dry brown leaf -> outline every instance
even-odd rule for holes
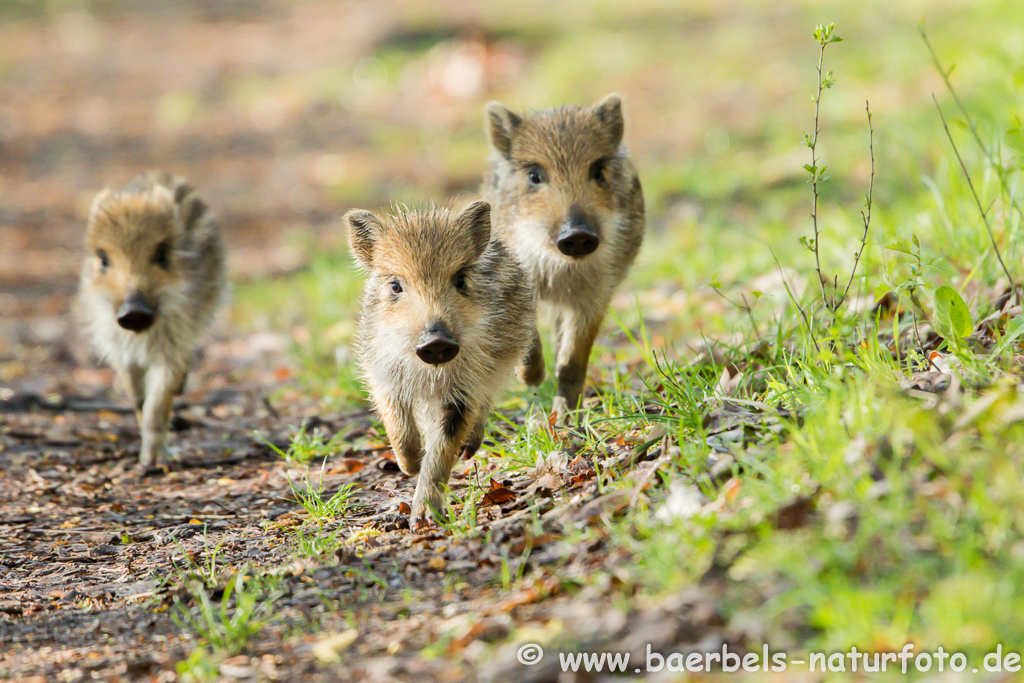
[[[533,603],[539,601],[543,596],[542,591],[536,586],[530,586],[514,594],[499,605],[499,610],[503,612],[510,612],[517,607]]]
[[[327,471],[326,474],[330,475],[339,474],[353,474],[359,471],[365,467],[366,463],[362,460],[354,458],[345,458],[334,467]]]
[[[539,536],[534,537],[528,534],[525,538],[520,539],[514,542],[509,548],[510,552],[516,555],[521,555],[527,551],[541,546],[552,541],[559,539],[561,537],[551,534],[546,533]]]
[[[484,494],[480,500],[480,505],[484,507],[492,505],[499,505],[515,498],[515,494],[510,490],[496,481],[492,479],[490,485],[488,492]]]

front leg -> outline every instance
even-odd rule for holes
[[[145,384],[146,369],[138,365],[123,366],[115,362],[114,367],[117,376],[128,395],[136,415],[137,420],[141,433],[143,418],[142,410],[145,400],[146,382]]]
[[[404,473],[410,476],[414,476],[419,473],[422,456],[422,450],[420,438],[413,414],[408,406],[395,399],[389,394],[382,392],[374,392],[373,397],[377,410],[380,415],[397,461],[399,466]]]
[[[574,308],[566,308],[560,312],[557,321],[558,343],[556,362],[557,391],[553,406],[554,411],[561,420],[568,412],[578,408],[585,381],[591,351],[603,318],[603,309],[597,316],[586,316],[584,312]]]
[[[422,527],[428,514],[440,519],[444,514],[443,506],[446,487],[460,446],[464,443],[471,428],[476,422],[478,410],[472,410],[463,400],[457,399],[442,405],[440,417],[422,426],[426,445],[423,467],[420,473],[413,499],[410,522],[411,528]]]
[[[538,330],[534,328],[530,349],[516,369],[519,379],[528,386],[537,386],[543,381],[545,373],[545,367],[542,342]]]
[[[491,406],[487,405],[479,410],[476,419],[463,444],[461,451],[461,457],[467,460],[472,458],[481,446],[485,435],[487,421],[491,411]]]
[[[142,440],[140,452],[140,464],[144,466],[156,465],[165,451],[174,391],[181,384],[184,371],[163,365],[153,365],[145,372],[145,392],[141,410],[141,432]]]

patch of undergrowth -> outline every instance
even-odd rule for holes
[[[941,167],[947,175],[927,180],[936,200],[928,223],[877,246],[870,227],[872,200],[869,188],[862,215],[863,230],[842,278],[825,274],[841,266],[824,259],[827,228],[818,207],[829,178],[817,153],[820,98],[837,80],[819,64],[814,131],[804,138],[811,152],[812,236],[800,240],[815,256],[811,283],[801,292],[787,285],[788,308],[769,319],[760,318],[756,303],[742,311],[752,321],[747,344],[695,362],[658,362],[643,399],[680,445],[690,444],[690,456],[666,460],[660,469],[666,486],[648,489],[651,510],[634,510],[609,523],[605,531],[635,559],[629,586],[657,596],[698,582],[719,589],[727,616],[758,623],[748,645],[757,651],[766,635],[774,646],[836,651],[854,646],[876,652],[896,651],[910,641],[925,650],[942,647],[980,657],[1000,643],[1024,643],[1024,629],[1015,617],[1024,606],[1024,402],[1021,336],[1024,330],[1013,256],[1019,237],[1024,189],[1018,132],[972,119],[942,70],[973,148],[961,149],[942,115],[937,131],[956,160]],[[881,266],[856,276],[864,250],[883,246],[889,255]],[[814,32],[822,51],[836,40],[831,25]],[[850,302],[868,292],[878,295],[855,306]]]
[[[552,462],[578,469],[560,479],[566,490],[538,486],[530,524],[532,537],[541,539],[555,522],[541,519],[546,506],[559,506],[567,568],[574,548],[610,546],[627,552],[631,561],[610,571],[564,572],[566,587],[600,586],[629,602],[636,593],[659,596],[699,583],[715,590],[723,612],[754,651],[768,638],[774,647],[897,650],[906,643],[983,653],[999,642],[1024,641],[1016,615],[1024,605],[1024,503],[1020,337],[1024,331],[1014,285],[1022,216],[1021,132],[988,93],[985,122],[974,118],[953,91],[950,122],[915,111],[901,130],[892,112],[857,101],[843,114],[828,100],[844,83],[822,61],[839,49],[832,26],[818,29],[813,128],[805,134],[807,192],[795,173],[764,187],[762,157],[779,151],[777,122],[764,143],[709,130],[705,151],[729,156],[717,166],[675,159],[642,170],[650,206],[662,211],[687,192],[695,192],[693,213],[669,217],[663,231],[652,232],[631,282],[653,290],[667,281],[678,290],[670,296],[644,290],[644,311],[612,311],[633,348],[595,352],[590,379],[598,388],[577,425],[561,429],[546,420],[554,383],[549,379],[537,393],[520,389],[491,421],[490,444],[480,456],[500,463],[489,479],[550,476]],[[298,292],[298,335],[306,386],[335,392],[330,378],[351,365],[345,355],[355,294],[349,266],[333,254],[322,256],[320,270],[277,285]],[[452,490],[442,531],[451,538],[486,537],[492,511],[482,505],[489,485],[475,476]],[[506,594],[540,566],[506,554],[496,579]],[[298,554],[322,555],[342,539],[320,529],[304,532]],[[699,318],[708,338],[672,348],[673,333]],[[569,518],[595,499],[610,501],[591,517]],[[577,475],[597,482],[585,495],[571,485]],[[840,129],[821,119],[839,114],[851,122]],[[354,375],[339,380],[358,398]],[[793,228],[805,234],[800,250]],[[654,472],[637,473],[653,460]]]

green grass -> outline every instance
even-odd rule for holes
[[[1019,389],[1019,321],[1003,321],[995,353],[951,333],[941,352],[959,360],[962,392],[928,394],[905,389],[914,372],[928,368],[915,337],[945,310],[933,298],[938,287],[950,286],[965,300],[973,324],[989,314],[1005,282],[977,203],[982,204],[1003,258],[1018,281],[1024,183],[1019,124],[1021,23],[994,0],[953,8],[924,3],[872,3],[822,10],[817,3],[798,3],[772,13],[749,1],[728,16],[707,2],[606,4],[576,22],[557,15],[547,23],[519,8],[509,20],[507,2],[492,3],[480,18],[484,27],[501,26],[508,41],[529,34],[527,73],[465,105],[437,145],[393,121],[382,124],[372,145],[384,156],[429,151],[442,177],[465,178],[487,158],[479,114],[483,101],[495,96],[518,108],[591,101],[613,89],[626,92],[627,137],[644,182],[650,221],[644,251],[614,305],[590,370],[603,398],[569,439],[599,472],[601,494],[628,490],[634,482],[603,466],[605,440],[663,425],[679,453],[665,463],[635,507],[599,518],[572,540],[610,544],[634,560],[615,574],[626,602],[636,593],[657,597],[703,581],[714,582],[725,618],[757,621],[774,644],[805,650],[896,650],[911,641],[921,650],[962,650],[975,661],[996,646],[1024,644],[1024,481],[1024,411]],[[350,339],[360,280],[340,247],[296,276],[241,288],[242,310],[264,310],[267,300],[281,301],[265,325],[308,327],[308,340],[295,346],[304,387],[338,404],[363,400],[345,345]],[[832,177],[819,188],[821,271],[844,282],[853,268],[870,168],[864,99],[872,101],[875,174],[871,228],[850,296],[867,304],[830,313],[821,303],[813,257],[797,240],[811,235],[810,152],[801,142],[812,129],[817,56],[812,28],[833,20],[844,42],[828,47],[825,65],[838,79],[822,98],[820,156]],[[477,457],[517,477],[566,444],[544,421],[554,388],[550,377],[537,393],[516,387],[491,423],[492,446]],[[714,434],[713,411],[724,403],[716,391],[725,363],[743,372],[731,398],[751,410],[745,440]],[[450,498],[448,533],[478,534],[480,490],[473,481]],[[678,520],[657,513],[680,484],[703,493],[700,512]],[[427,46],[414,43],[382,52],[386,87],[399,87],[392,75],[421,59]],[[964,105],[958,109],[917,30],[921,20]],[[737,464],[716,479],[709,473],[710,443],[727,448]],[[942,126],[931,95],[935,93],[978,194],[976,201]],[[886,290],[899,293],[902,317],[865,312]],[[505,592],[523,578],[524,565],[504,561],[496,576]],[[568,585],[607,585],[607,575],[563,576]],[[722,351],[714,364],[692,362],[706,341]],[[805,498],[809,508],[784,524],[787,506]],[[424,26],[444,22],[422,7]],[[902,356],[885,346],[899,337]],[[785,268],[790,292],[775,275]]]
[[[175,598],[173,617],[176,624],[185,632],[198,639],[198,643],[188,658],[177,665],[178,671],[187,680],[207,680],[217,674],[216,664],[226,658],[241,653],[264,626],[266,620],[271,618],[271,605],[276,598],[275,587],[277,580],[269,574],[254,572],[245,565],[227,578],[222,590],[213,591],[205,584],[187,580],[184,584],[194,606],[188,604],[179,597]]]

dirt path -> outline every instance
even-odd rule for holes
[[[83,219],[94,191],[151,166],[169,166],[214,198],[226,232],[234,278],[260,278],[302,267],[311,252],[337,239],[329,229],[339,210],[328,171],[338,164],[384,163],[377,176],[400,174],[404,160],[369,158],[370,125],[402,114],[402,103],[379,105],[382,119],[361,122],[331,98],[284,92],[262,98],[231,90],[229,76],[241,71],[265,75],[307,73],[383,42],[424,39],[395,33],[396,21],[384,5],[342,22],[343,4],[311,2],[287,13],[271,3],[182,2],[180,12],[128,11],[114,2],[95,15],[78,12],[0,24],[6,70],[0,86],[0,394],[0,679],[177,681],[185,670],[232,680],[561,680],[553,658],[527,669],[517,662],[513,640],[569,623],[574,647],[643,651],[641,644],[689,643],[709,648],[727,637],[707,592],[621,610],[609,602],[616,590],[585,586],[597,567],[611,572],[628,558],[609,543],[576,541],[575,530],[631,501],[621,493],[602,495],[595,478],[595,460],[636,479],[635,497],[648,484],[664,445],[635,450],[643,435],[609,435],[601,452],[577,453],[578,434],[558,433],[567,465],[558,472],[507,475],[493,459],[464,464],[451,481],[477,515],[453,529],[414,535],[401,525],[414,482],[400,473],[363,405],[333,413],[295,388],[285,339],[271,333],[219,333],[176,409],[173,440],[176,460],[161,470],[137,473],[138,429],[108,371],[90,363],[67,315],[77,276]],[[238,574],[259,582],[260,628],[248,636],[242,653],[208,669],[187,660],[203,630],[183,622],[206,594],[216,605],[238,605],[224,595],[225,586]],[[346,514],[312,531],[292,489],[307,478],[328,497],[348,484],[356,486]],[[284,461],[278,453],[303,426],[343,443],[319,471]],[[386,200],[388,187],[371,183],[363,189],[367,204]],[[434,180],[455,191],[475,178]],[[435,174],[410,162],[409,174]],[[317,543],[339,546],[324,557]]]
[[[498,479],[494,461],[464,464],[452,481],[458,493],[483,480],[474,523],[426,534],[409,533],[399,506],[411,496],[413,482],[399,472],[363,406],[332,415],[318,412],[313,402],[269,402],[272,384],[254,381],[257,370],[212,352],[175,415],[175,463],[142,476],[133,468],[139,444],[134,416],[104,392],[94,396],[5,389],[0,406],[0,667],[5,677],[43,676],[38,680],[176,680],[175,668],[196,646],[193,630],[179,623],[184,611],[198,607],[194,583],[202,576],[211,599],[224,599],[225,578],[239,571],[277,579],[262,595],[269,607],[261,629],[248,640],[243,653],[214,669],[228,678],[307,680],[556,680],[554,663],[524,670],[508,649],[492,652],[494,645],[521,631],[566,622],[587,625],[572,633],[577,646],[642,650],[639,644],[707,639],[722,622],[705,596],[680,596],[677,604],[638,605],[626,613],[610,607],[601,591],[564,592],[599,568],[608,571],[629,558],[612,553],[600,543],[575,544],[571,531],[629,502],[620,494],[599,495],[591,458],[577,457],[553,480],[524,475]],[[266,442],[283,449],[301,424],[350,444],[326,460],[321,480],[314,464],[312,482],[329,496],[349,482],[357,487],[346,515],[317,529],[309,526],[292,490],[310,471],[281,459]],[[661,450],[640,453],[609,438],[608,452],[642,481],[655,464]],[[59,387],[76,371],[69,363],[35,364],[32,384]],[[334,535],[349,541],[323,557],[302,544],[333,543]],[[231,375],[230,387],[209,386]],[[557,505],[548,487],[562,489]]]

